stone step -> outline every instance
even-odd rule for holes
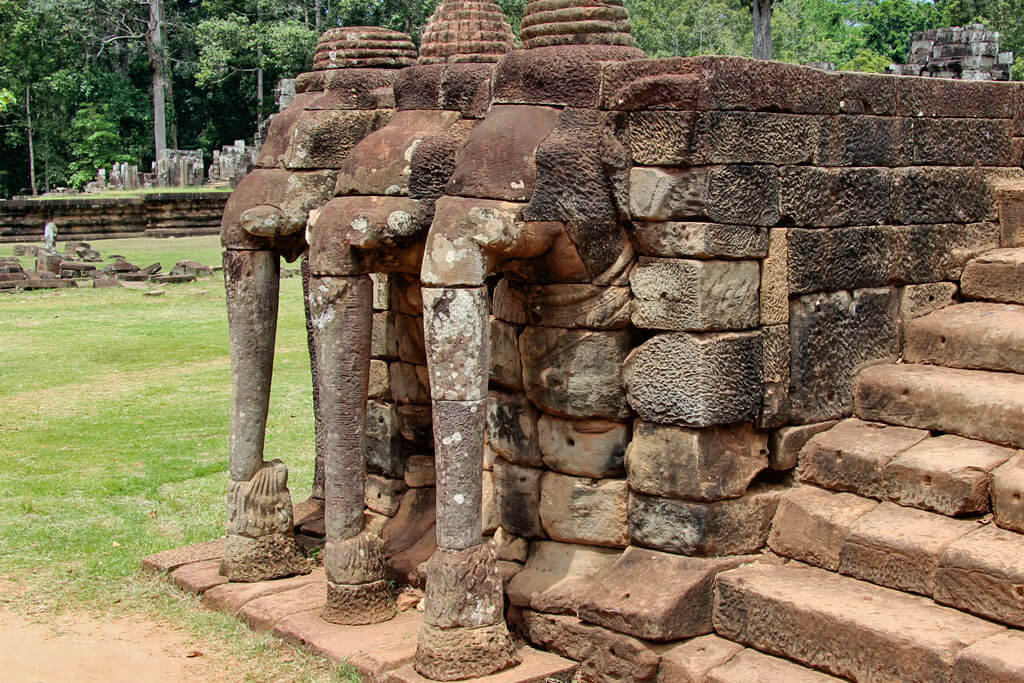
[[[1024,374],[1024,306],[983,302],[971,302],[945,308],[909,322],[906,328],[905,362],[922,363],[958,368],[1004,371]]]
[[[717,634],[767,653],[792,659],[808,667],[853,680],[922,682],[950,680],[959,655],[981,640],[1007,633],[1004,627],[912,595],[874,585],[817,568],[792,563],[785,565],[754,564],[721,573],[717,582],[714,621]]]
[[[980,515],[990,511],[994,471],[1016,455],[1016,450],[949,434],[931,438],[925,431],[865,422],[852,418],[814,437],[801,450],[797,475],[801,481],[837,491],[849,491],[865,497],[885,500],[950,516]]]
[[[977,521],[959,520],[890,503],[878,503],[846,493],[834,493],[813,487],[797,487],[782,497],[769,540],[769,547],[779,555],[886,587],[933,597],[935,601],[999,622],[1024,628],[1024,596],[1017,591],[1024,582],[1024,535]]]
[[[946,432],[966,437],[1020,448],[1024,446],[1024,376],[1010,373],[957,369],[916,364],[884,365],[869,366],[858,374],[855,387],[855,413],[861,419],[908,427]]]
[[[816,683],[836,682],[840,680],[831,676],[802,666],[791,661],[770,656],[714,635],[708,635],[690,639],[668,647],[661,651],[661,663],[657,677],[657,683]]]
[[[961,280],[961,290],[964,296],[968,298],[1008,303],[1024,304],[1024,248],[1017,247],[990,251],[968,263],[964,270]]]

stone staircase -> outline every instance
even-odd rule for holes
[[[749,564],[718,574],[713,618],[717,636],[818,671],[857,681],[1024,681],[1024,455],[1024,392],[1024,248],[994,250],[967,264],[960,287],[966,301],[907,322],[903,363],[870,366],[857,375],[854,416],[813,437],[801,451],[796,475],[801,484],[782,496],[768,545],[784,561]]]

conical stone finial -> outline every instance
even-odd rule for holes
[[[376,27],[343,27],[329,30],[322,34],[318,42],[314,60],[314,70],[325,70],[351,68],[398,68],[415,65],[417,57],[416,48],[409,35],[392,30]]]
[[[514,48],[514,36],[510,25],[499,5],[492,0],[467,1],[457,0],[443,0],[430,19],[422,35],[419,62],[425,64],[450,62],[473,63],[497,62],[503,55]]]
[[[531,48],[561,45],[593,45],[632,46],[631,26],[623,0],[533,0],[527,4],[522,24],[521,37],[525,48]]]

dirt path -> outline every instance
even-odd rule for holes
[[[0,679],[25,683],[103,682],[112,683],[150,681],[202,681],[231,679],[227,658],[217,653],[205,653],[184,633],[152,621],[136,618],[102,621],[81,615],[56,617],[59,621],[35,622],[10,612],[0,611]]]

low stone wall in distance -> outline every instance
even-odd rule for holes
[[[19,199],[0,202],[0,242],[15,242],[41,239],[45,223],[55,221],[60,239],[90,240],[134,236],[170,237],[215,234],[219,233],[222,214],[230,192],[176,192],[103,199],[84,197],[48,200]]]

